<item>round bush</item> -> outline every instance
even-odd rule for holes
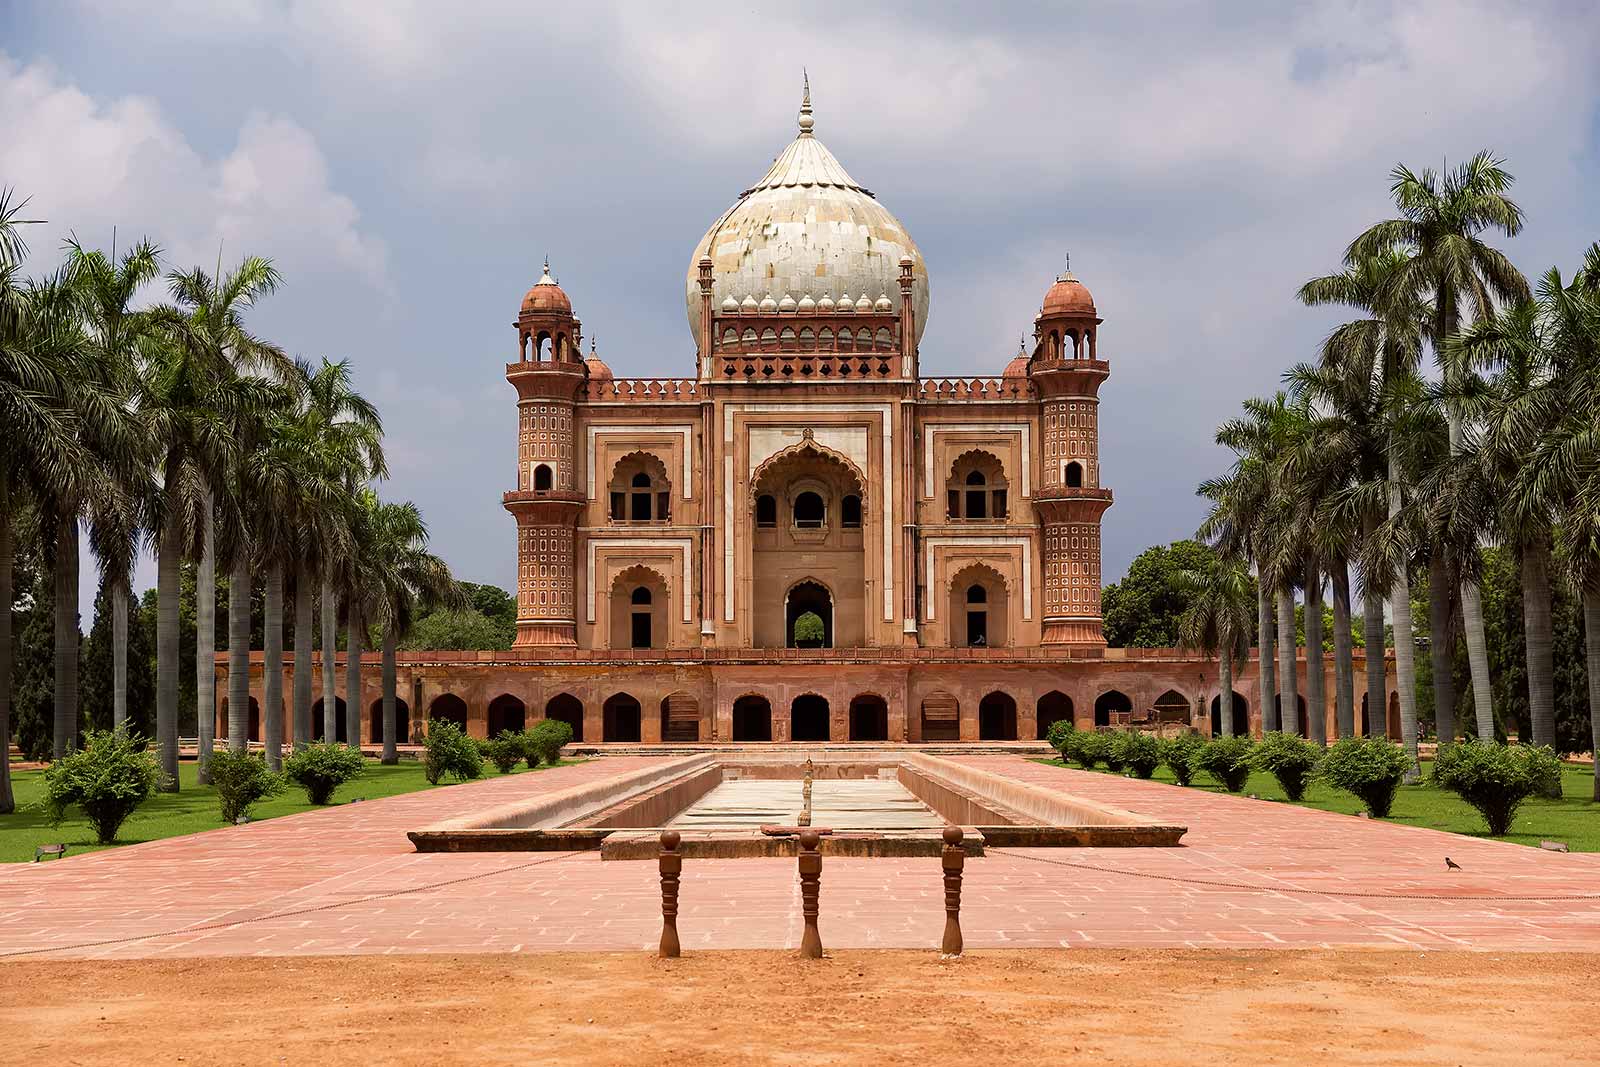
[[[1264,737],[1257,751],[1256,764],[1274,775],[1290,801],[1299,801],[1303,799],[1307,785],[1315,773],[1323,757],[1323,749],[1311,742],[1296,735],[1279,732],[1269,732]]]
[[[1110,739],[1107,735],[1094,731],[1072,731],[1063,738],[1061,749],[1063,761],[1073,761],[1086,770],[1094,770],[1099,763],[1105,760],[1110,746]]]
[[[504,730],[496,737],[478,744],[482,753],[497,769],[502,774],[509,774],[526,757],[527,747],[523,734],[509,730]]]
[[[1060,754],[1068,736],[1076,731],[1074,724],[1071,719],[1061,719],[1052,723],[1047,733],[1047,743]],[[1067,762],[1067,757],[1062,753],[1062,761]]]
[[[1359,799],[1373,818],[1385,818],[1390,814],[1395,794],[1411,764],[1403,747],[1383,737],[1344,737],[1330,747],[1324,756],[1320,770],[1321,777],[1334,787],[1351,793]]]
[[[429,722],[424,743],[424,770],[427,781],[435,786],[447,774],[461,781],[479,778],[483,772],[483,757],[476,743],[453,721],[433,718]]]
[[[247,816],[253,804],[262,799],[282,793],[284,786],[283,777],[268,770],[264,757],[247,751],[230,749],[212,753],[209,763],[212,782],[217,791],[222,822],[230,824],[236,823],[241,816]]]
[[[327,805],[338,787],[361,774],[365,768],[365,761],[359,751],[335,742],[310,744],[292,754],[285,762],[285,772],[289,779],[304,788],[309,802],[314,805]]]
[[[562,748],[573,740],[573,728],[561,720],[545,719],[538,722],[524,734],[525,742],[525,757],[530,768],[537,767],[541,760],[548,765],[555,766],[559,761]]]
[[[1120,763],[1142,779],[1150,779],[1161,761],[1160,742],[1153,735],[1131,730],[1113,736],[1111,745]]]
[[[45,771],[45,792],[41,801],[53,826],[61,823],[72,805],[82,809],[100,844],[112,844],[122,823],[152,794],[164,778],[157,758],[149,752],[146,739],[120,731],[90,731],[83,737],[83,748],[54,761]]]
[[[1198,732],[1187,731],[1176,736],[1162,740],[1159,744],[1162,762],[1170,769],[1180,786],[1189,786],[1193,778],[1201,769],[1200,759],[1207,742]]]
[[[1542,746],[1507,745],[1468,741],[1442,747],[1435,758],[1432,775],[1437,784],[1461,796],[1483,816],[1492,836],[1502,836],[1508,833],[1519,807],[1530,795],[1559,795],[1561,770],[1560,761],[1551,748]]]
[[[1214,738],[1205,744],[1199,759],[1199,766],[1233,793],[1242,792],[1255,765],[1256,743],[1247,736]]]
[[[1126,768],[1125,751],[1121,743],[1123,732],[1111,733],[1099,733],[1098,736],[1104,741],[1101,758],[1108,770],[1119,775]]]

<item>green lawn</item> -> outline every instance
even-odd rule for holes
[[[0,815],[0,862],[32,861],[37,844],[66,842],[69,856],[100,848],[86,820],[72,816],[53,827],[38,802],[43,792],[43,771],[15,771],[13,777],[17,810],[11,815]],[[156,795],[139,808],[120,828],[118,846],[214,829],[223,825],[214,787],[195,785],[196,764],[186,761],[180,765],[180,793]],[[425,779],[422,762],[408,759],[387,767],[369,759],[363,775],[336,791],[333,807],[357,798],[369,800],[431,788]],[[312,810],[303,790],[291,784],[284,793],[256,804],[250,813],[254,821]],[[486,765],[486,778],[500,777],[494,767]],[[513,774],[534,773],[521,764]]]
[[[1510,834],[1499,839],[1537,847],[1541,840],[1564,841],[1572,851],[1600,851],[1600,805],[1592,800],[1593,768],[1567,764],[1563,765],[1563,796],[1561,800],[1530,799],[1520,808]],[[1454,794],[1435,787],[1426,779],[1432,764],[1424,762],[1424,783],[1399,787],[1389,821],[1485,838],[1489,836],[1481,815]],[[1354,796],[1318,781],[1310,786],[1300,805],[1352,815],[1364,809]],[[1254,794],[1264,800],[1287,802],[1287,798],[1271,773],[1255,771],[1242,795]],[[1202,772],[1190,787],[1224,794],[1226,789]],[[1165,765],[1157,770],[1153,780],[1176,784]],[[1039,758],[1036,762],[1060,767],[1060,759]],[[1095,773],[1112,773],[1101,769]]]

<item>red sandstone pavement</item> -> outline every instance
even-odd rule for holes
[[[416,854],[404,831],[446,816],[640,767],[649,757],[629,756],[439,789],[90,854],[46,864],[0,866],[0,956],[48,948],[61,958],[638,949],[653,946],[659,933],[659,890],[654,863],[601,861],[597,854]],[[969,947],[1092,946],[1147,947],[1375,947],[1600,951],[1600,855],[1560,854],[1264,802],[1036,764],[1012,755],[969,758],[985,768],[1189,826],[1184,848],[993,851],[967,864],[962,927]],[[938,860],[827,859],[823,874],[821,931],[830,947],[932,947],[942,931],[942,884]],[[801,904],[793,860],[689,861],[685,866],[679,927],[685,949],[797,947]],[[1365,898],[1291,893],[1290,889],[1413,895],[1446,899]],[[1506,896],[1591,898],[1578,900],[1472,900]],[[1261,889],[1225,888],[1170,879],[1237,883]],[[1446,872],[1446,852],[1465,869]]]

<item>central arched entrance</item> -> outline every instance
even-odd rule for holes
[[[491,701],[488,707],[488,736],[494,738],[504,731],[519,733],[526,728],[526,709],[522,700],[512,694],[502,694]]]
[[[830,740],[830,712],[828,700],[816,694],[805,694],[794,699],[791,706],[791,719],[790,740],[798,742],[824,742]]]
[[[1015,700],[1008,694],[996,690],[981,699],[979,709],[979,740],[1017,741],[1017,717]]]
[[[787,647],[833,647],[833,606],[831,594],[823,585],[813,581],[803,581],[790,588],[785,608]],[[797,635],[796,624],[804,615],[816,615],[822,625],[822,637],[820,643],[813,640],[802,640],[802,635]]]
[[[603,706],[603,742],[639,742],[641,738],[641,706],[638,700],[628,693],[619,693],[606,700]]]
[[[888,740],[888,706],[884,698],[874,694],[863,694],[851,699],[849,711],[849,740],[854,741],[871,741],[880,742]]]
[[[545,718],[566,723],[571,728],[574,742],[583,742],[584,709],[582,703],[571,694],[561,693],[551,698],[547,703],[545,709]]]
[[[757,695],[746,695],[738,698],[734,703],[732,717],[732,740],[736,742],[770,742],[772,738],[772,710],[769,701],[764,697]]]

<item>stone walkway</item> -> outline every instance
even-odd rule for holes
[[[415,854],[404,831],[453,814],[638,768],[648,757],[628,756],[411,794],[34,865],[0,865],[0,954],[59,946],[58,956],[118,957],[644,949],[659,934],[659,890],[654,863],[601,862],[596,854]],[[1600,855],[1566,855],[1258,801],[1040,765],[1012,756],[969,757],[976,765],[1189,826],[1184,848],[995,851],[967,865],[963,926],[969,948],[1034,946],[1269,947],[1345,946],[1600,951],[1600,899],[1550,901],[1472,900],[1476,896],[1600,896]],[[823,871],[821,927],[825,944],[836,947],[933,947],[942,929],[942,884],[937,860],[828,859]],[[685,949],[796,946],[800,935],[800,903],[793,861],[745,859],[686,863],[679,926]],[[1291,892],[1297,889],[1385,894],[1383,900]],[[163,936],[113,944],[87,945],[151,933]],[[1263,889],[1225,888],[1194,881],[1235,883]],[[1447,852],[1464,869],[1445,871]]]

